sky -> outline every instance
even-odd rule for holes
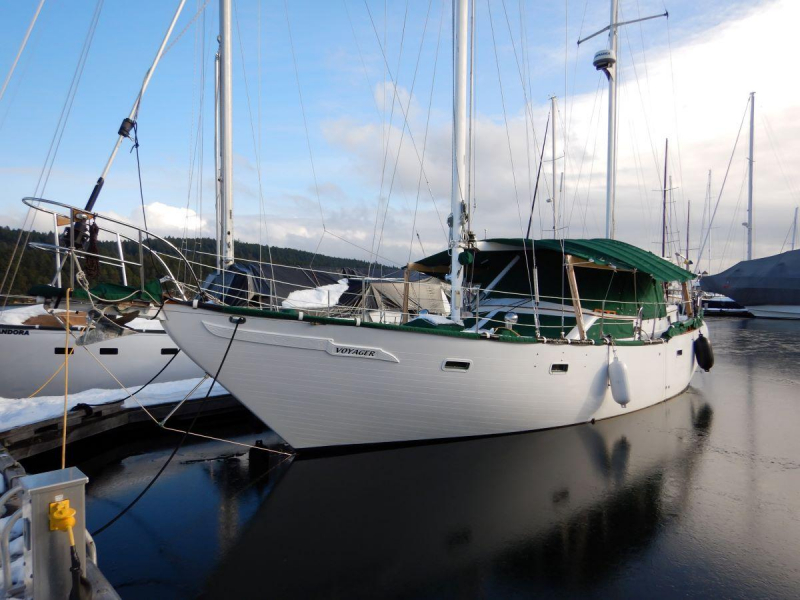
[[[237,239],[400,265],[444,249],[451,183],[452,47],[450,1],[434,0],[382,1],[236,0],[234,30],[234,231]],[[619,96],[617,238],[659,253],[665,140],[669,139],[669,254],[686,253],[687,220],[691,261],[707,238],[700,268],[713,273],[744,258],[750,92],[755,92],[754,189],[754,255],[764,256],[788,249],[794,208],[800,204],[796,164],[800,158],[800,85],[793,76],[788,50],[800,12],[797,0],[620,0],[621,21],[670,11],[668,17],[621,27],[619,42]],[[556,161],[547,139],[531,235],[553,237],[552,169],[555,163],[560,236],[595,237],[604,235],[608,84],[592,65],[593,54],[608,44],[604,34],[578,46],[577,40],[609,24],[607,0],[528,1],[477,0],[475,16],[474,203],[472,226],[478,238],[520,236],[527,228],[542,141],[548,121],[551,96],[556,96]],[[108,2],[47,0],[0,106],[0,225],[22,226],[27,215],[21,197],[35,195],[82,207],[113,148],[120,121],[127,115],[177,5],[177,1]],[[148,227],[160,235],[214,235],[214,65],[218,13],[217,0],[188,0],[137,116],[142,187]],[[95,209],[131,223],[143,223],[135,152],[125,140]],[[0,77],[5,79],[38,0],[0,3]],[[101,11],[72,102],[67,96],[98,4]],[[710,203],[719,208],[707,237],[707,182],[711,170]],[[40,218],[33,227],[46,232],[50,223]]]

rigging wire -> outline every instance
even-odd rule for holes
[[[401,152],[405,134],[407,127],[407,123],[404,123],[401,133],[390,183],[379,237],[376,249],[379,252],[383,239],[384,231],[398,167],[400,160]],[[427,10],[416,63],[410,89],[408,93],[409,96],[406,110],[410,109],[417,77],[420,62],[424,46],[425,36],[427,32],[430,13],[433,0],[429,0],[428,8]],[[424,161],[425,148],[423,144],[423,153],[422,160]],[[431,85],[431,97],[435,86]],[[427,124],[426,126],[426,140],[427,138]],[[387,152],[388,150],[388,141],[387,143]],[[402,103],[402,98],[399,102]]]
[[[0,90],[0,100],[1,102],[9,83],[14,73],[20,58],[27,44],[45,1],[46,0],[40,0],[24,36],[17,53],[11,65],[6,77]]]
[[[165,49],[162,56],[166,54],[182,37],[195,22],[204,12],[210,0],[205,0],[204,4],[200,7],[193,17],[189,20],[185,26],[181,31]]]
[[[195,236],[191,254],[193,261],[196,257],[198,248],[202,242],[198,239],[202,235],[203,207],[203,189],[202,180],[204,149],[204,130],[203,126],[205,99],[205,69],[207,53],[206,40],[206,18],[203,12],[201,24],[195,29],[193,83],[192,98],[199,88],[198,112],[196,123],[196,136],[193,141],[195,119],[194,114],[194,101],[192,105],[192,115],[190,119],[189,138],[189,164],[186,209],[184,219],[183,238],[181,242],[181,250],[189,254],[188,224],[193,186],[195,188],[196,212],[200,217],[195,223]],[[178,278],[185,267],[185,263],[181,262]],[[196,75],[199,79],[199,87],[194,79]],[[195,166],[197,170],[197,176],[195,180]]]
[[[674,73],[673,61],[673,57],[669,19],[667,17],[666,23],[668,46],[670,62],[670,71],[672,91],[673,114],[674,118],[677,149],[678,161],[678,171],[681,184],[679,188],[681,191],[681,198],[685,206],[686,200],[683,194],[683,182],[682,159],[680,136],[680,130],[678,117],[677,96]]]
[[[520,226],[520,233],[523,234],[523,222],[515,171],[513,159],[513,152],[512,148],[503,88],[498,54],[492,15],[490,0],[487,0],[487,5],[496,66],[500,91],[501,103],[503,111],[512,177],[514,188]],[[525,258],[526,266],[526,273],[528,280],[530,295],[532,299],[535,298],[534,289],[531,272],[532,269],[528,259],[527,244],[527,240],[523,236],[523,254]],[[535,252],[532,245],[531,252],[534,262],[535,260]],[[537,325],[536,330],[539,334],[538,317],[536,319]],[[532,268],[535,270],[535,262]],[[537,309],[534,314],[538,314]],[[504,0],[503,4],[505,8]]]
[[[536,176],[536,182],[534,187],[534,191],[532,195],[532,200],[527,229],[526,238],[530,238],[530,232],[533,218],[537,192],[539,187],[539,180],[542,168],[544,151],[545,150],[548,131],[549,123],[550,119],[549,118],[545,128],[542,145],[542,149]]]
[[[727,252],[734,236],[735,225],[739,218],[740,210],[744,188],[747,180],[747,171],[746,168],[743,172],[742,179],[740,186],[740,190],[737,199],[737,203],[732,215],[728,232],[725,243],[723,247],[723,251],[718,263],[718,270],[721,271],[726,258],[727,258]]]
[[[90,23],[66,97],[41,171],[32,197],[43,196],[62,140],[85,65],[92,43],[103,5],[103,0],[98,0],[91,18]],[[29,208],[19,233],[18,238],[0,285],[0,294],[2,294],[8,281],[8,292],[3,301],[3,308],[7,307],[8,297],[14,285],[19,268],[33,228],[35,217],[33,209]],[[24,232],[26,241],[20,244]],[[9,282],[9,272],[11,277]]]
[[[371,246],[374,250],[377,235],[378,223],[381,210],[383,191],[386,174],[386,169],[391,138],[394,113],[398,97],[397,85],[394,85],[388,123],[387,127],[384,119],[383,124],[385,128],[385,137],[381,170],[381,176],[379,188],[378,201],[376,208],[375,221]],[[406,0],[403,22],[401,33],[399,50],[396,69],[397,77],[399,78],[400,69],[403,53],[408,13],[409,2]],[[402,146],[402,136],[405,131],[405,123],[404,123],[400,143]],[[400,150],[398,150],[397,157],[397,161],[399,161]],[[388,212],[389,197],[386,201]],[[371,273],[371,264],[367,275]],[[411,96],[409,93],[409,107],[410,105]],[[428,7],[428,15],[430,10],[430,1]],[[383,85],[385,95],[385,79]],[[427,26],[427,14],[425,25]],[[400,103],[402,107],[402,99]]]
[[[265,212],[261,165],[261,153],[257,139],[250,96],[242,39],[239,22],[237,3],[233,2],[234,12],[239,45],[246,98],[253,146],[256,159],[256,168],[258,184],[259,202],[261,217],[259,223],[259,263],[262,262],[261,250],[262,246],[262,232],[263,216]],[[271,247],[267,230],[266,235],[266,245],[272,279],[272,284],[274,287],[274,271]],[[312,155],[312,170],[314,174],[315,189],[317,189],[318,202],[319,196]],[[311,155],[310,139],[307,139],[309,147],[309,154]],[[298,77],[298,91],[300,91],[300,86]],[[260,136],[260,121],[259,123],[259,138]],[[288,11],[286,16],[288,25]],[[291,29],[289,34],[291,40]]]
[[[319,208],[321,220],[323,227],[323,232],[326,232],[326,227],[324,214],[322,206],[312,149],[305,108],[296,57],[288,8],[288,1],[284,0],[284,11],[291,52],[294,71],[297,87],[299,100],[303,121],[306,140],[314,184],[315,192]]]
[[[700,247],[698,254],[698,256],[702,256],[712,228],[713,222],[717,212],[722,195],[734,157],[735,153],[750,103],[750,95],[748,98],[737,135],[735,140],[733,149],[723,178],[722,185],[711,216],[706,234]],[[700,261],[698,261],[698,265],[695,269],[695,274],[699,268]]]
[[[603,76],[599,73],[597,76],[597,84],[591,112],[583,152],[579,166],[575,190],[570,208],[569,216],[566,221],[567,227],[571,226],[574,210],[578,206],[578,214],[582,216],[582,230],[584,236],[586,229],[586,212],[588,211],[589,197],[591,185],[591,175],[593,172],[596,145],[598,137],[599,122],[599,101],[601,101],[604,93]],[[586,161],[589,143],[591,138],[592,124],[594,122],[596,111],[598,115],[598,121],[594,128],[595,134],[595,142],[592,154],[592,168],[587,186],[586,204],[586,209],[581,213],[580,206],[578,195],[580,191],[579,183],[582,177],[584,165]]]
[[[787,174],[783,160],[778,152],[774,137],[774,132],[768,119],[765,113],[762,110],[761,115],[762,122],[770,147],[777,162],[782,175],[786,183],[788,192],[797,199],[798,195],[797,187]]]
[[[349,23],[354,42],[356,46],[364,75],[376,112],[378,119],[383,123],[384,119],[379,106],[377,100],[372,92],[374,88],[369,76],[361,47],[358,41],[354,24],[346,0],[342,0]],[[444,221],[440,212],[435,198],[430,190],[430,186],[426,176],[425,180],[429,190],[432,204],[438,220],[444,238],[447,239],[447,233],[444,227]],[[440,22],[439,37],[437,43],[437,53],[436,60],[438,60],[438,48],[441,37],[441,24]],[[421,172],[424,176],[424,157],[420,158]],[[413,137],[409,128],[409,135],[413,141]],[[435,83],[435,68],[434,71],[434,80],[431,84]],[[430,107],[431,103],[429,103],[429,109],[428,116],[430,116]],[[383,141],[381,145],[383,148]],[[427,122],[426,127],[427,130]]]
[[[434,57],[432,80],[427,112],[425,130],[423,138],[423,146],[421,159],[423,164],[425,159],[432,106],[438,62],[443,22],[445,11],[444,12],[445,1],[441,1],[440,18],[436,49]],[[408,262],[410,264],[414,237],[415,232],[424,256],[425,253],[419,233],[416,229],[416,223],[422,186],[423,169],[422,164],[419,173],[416,194],[415,206],[412,220],[411,235],[411,240],[409,245]]]
[[[400,108],[403,113],[404,120],[408,126],[408,134],[418,161],[425,177],[426,186],[437,213],[441,222],[441,216],[436,205],[436,201],[430,185],[430,181],[424,167],[418,147],[409,123],[408,115],[405,110],[402,103],[399,104]],[[364,4],[368,14],[374,35],[378,44],[387,73],[390,81],[395,90],[397,86],[396,81],[389,66],[388,61],[384,47],[381,43],[377,28],[368,5],[365,0]],[[448,239],[446,233],[444,238]]]

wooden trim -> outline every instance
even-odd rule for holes
[[[688,282],[682,282],[681,285],[682,295],[686,310],[686,314],[690,317],[694,317],[694,308],[691,299],[691,295],[688,288]]]
[[[408,271],[415,271],[425,273],[450,273],[450,266],[426,266],[419,263],[410,263],[406,266]]]
[[[586,340],[586,334],[577,283],[574,268],[575,258],[571,255],[565,255],[566,259],[566,268],[574,312],[575,312],[576,324],[579,332],[580,340]]]

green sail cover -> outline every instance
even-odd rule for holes
[[[603,238],[593,239],[535,240],[536,249],[547,249],[567,254],[602,265],[612,266],[618,269],[634,271],[649,275],[657,281],[664,283],[689,281],[695,278],[694,274],[650,252],[627,243],[616,240]],[[510,240],[491,240],[499,243],[522,246],[524,240],[518,239]],[[531,240],[525,240],[526,245],[530,245]]]
[[[531,248],[535,245],[540,300],[546,303],[566,304],[564,310],[565,316],[572,313],[571,296],[564,260],[564,254],[570,254],[578,260],[575,271],[582,308],[602,317],[586,331],[589,338],[598,339],[607,333],[622,338],[633,336],[633,323],[630,318],[641,314],[644,319],[660,318],[667,315],[663,282],[691,280],[693,274],[648,252],[626,243],[608,239],[566,240],[535,240],[517,238],[513,239],[492,239],[479,242],[472,264],[466,267],[465,280],[485,290],[505,268],[507,272],[491,291],[484,294],[483,299],[506,298],[523,300],[533,296]],[[450,258],[446,251],[418,261],[416,269],[442,277],[449,269]],[[550,318],[542,314],[542,334],[552,338],[567,332],[574,326],[574,319]],[[520,314],[518,328],[527,336],[533,329],[533,315]],[[504,313],[497,313],[493,319],[502,320]],[[593,268],[595,264],[612,268]]]
[[[534,243],[536,250],[549,250],[570,255],[602,265],[607,265],[622,270],[634,271],[648,275],[658,282],[683,282],[693,280],[696,276],[692,273],[650,252],[624,242],[605,238],[552,240],[548,239],[536,240],[517,238],[486,239],[483,243],[530,248]],[[429,267],[449,265],[450,261],[448,252],[444,251],[421,260],[417,264]]]

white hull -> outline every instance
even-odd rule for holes
[[[796,305],[762,305],[758,306],[748,306],[747,310],[758,318],[789,319],[800,319],[800,306]]]
[[[63,350],[65,339],[65,331],[53,328],[48,329],[19,325],[0,325],[0,398],[24,398],[35,392],[64,362]],[[131,388],[145,384],[172,358],[173,354],[162,354],[162,350],[173,353],[177,346],[164,331],[149,331],[92,344],[88,348],[126,387]],[[82,347],[75,346],[69,361],[69,394],[91,389],[118,389],[119,386],[103,367]],[[155,382],[173,381],[201,377],[204,372],[181,351]],[[57,395],[64,393],[64,376],[62,371],[37,395]],[[118,350],[116,354],[100,354],[114,349]]]
[[[627,365],[632,400],[626,409],[613,401],[607,373],[613,350],[605,345],[521,344],[402,331],[250,316],[239,328],[218,381],[296,449],[490,435],[558,427],[613,417],[659,403],[684,391],[695,370],[693,343],[700,331],[692,331],[660,344],[615,347],[618,357]],[[208,372],[216,372],[234,329],[227,313],[168,302],[164,308],[166,330],[189,356]],[[448,371],[443,368],[445,360],[469,361],[468,371]],[[552,365],[569,365],[566,373],[553,371]]]

